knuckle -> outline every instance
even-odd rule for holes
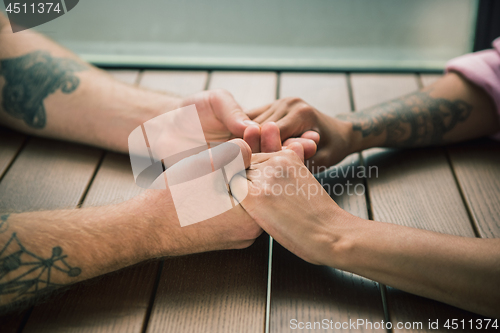
[[[299,103],[301,104],[297,105],[296,111],[299,116],[305,118],[310,117],[313,113],[314,115],[314,110],[311,106],[304,102],[305,103]]]
[[[287,103],[287,104],[292,105],[304,102],[300,97],[293,96],[291,97],[286,97],[285,100]]]

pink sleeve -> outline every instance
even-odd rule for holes
[[[497,112],[500,118],[500,38],[497,38],[493,43],[493,49],[481,51],[474,53],[464,55],[453,59],[448,62],[446,66],[446,72],[451,71],[455,71],[461,74],[473,83],[485,90],[492,98],[495,104]],[[500,140],[500,132],[492,136],[496,139]]]

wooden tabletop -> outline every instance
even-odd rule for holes
[[[434,301],[409,294],[347,272],[309,264],[298,258],[263,234],[249,249],[206,253],[145,263],[78,284],[47,302],[24,311],[0,317],[0,333],[62,332],[204,332],[291,332],[290,321],[315,322],[325,319],[343,323],[360,319],[372,322],[410,323],[414,328],[401,329],[393,328],[392,332],[449,332],[441,326],[448,319],[467,320],[481,318],[477,315]],[[349,183],[366,186],[366,193],[331,195],[340,206],[357,216],[456,235],[491,238],[500,236],[500,144],[487,139],[449,147],[401,151],[374,149],[350,156],[341,163],[340,168],[378,166],[378,176],[365,179],[350,176],[324,180],[332,185]],[[0,212],[44,210],[102,205],[124,201],[142,192],[134,183],[128,156],[86,146],[27,136],[0,127]],[[110,71],[118,79],[144,87],[186,95],[205,89],[222,88],[230,90],[243,107],[249,109],[286,96],[299,96],[328,115],[358,110],[413,91],[436,80],[438,75],[401,74],[174,71]],[[388,332],[384,329],[348,329],[329,330],[337,332]],[[441,330],[428,329],[428,321],[440,321]],[[419,321],[423,328],[415,328]]]

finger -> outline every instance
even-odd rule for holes
[[[248,111],[247,114],[248,117],[253,120],[257,117],[263,113],[271,107],[273,103],[269,103],[269,104],[253,109]]]
[[[228,129],[235,137],[242,137],[246,128],[250,125],[258,125],[250,119],[239,104],[235,100],[233,96],[228,92],[224,91],[215,91],[210,94],[210,104],[216,116]]]
[[[275,111],[274,107],[272,105],[272,107],[261,114],[257,117],[253,119],[256,123],[261,124],[263,123],[271,117]]]
[[[290,150],[291,150],[295,152],[304,163],[304,150],[303,145],[297,142],[293,142],[285,148],[283,149]]]
[[[301,138],[313,140],[316,144],[319,144],[320,139],[320,135],[318,132],[314,131],[307,131],[301,135]]]
[[[251,125],[246,128],[244,132],[243,139],[246,143],[247,142],[251,149],[252,153],[259,153],[260,151],[260,142],[261,130],[259,126],[255,125]]]
[[[271,114],[267,115],[267,118],[258,122],[261,124],[269,122],[276,122],[283,118],[288,114],[287,110],[283,109],[273,109],[273,111]]]
[[[245,168],[247,168],[250,166],[252,155],[252,151],[250,147],[244,140],[240,139],[234,139],[227,142],[229,142],[238,145],[241,151],[243,157]]]
[[[267,153],[279,151],[281,150],[281,143],[280,132],[278,126],[273,122],[262,125],[261,130],[261,151]]]
[[[317,149],[317,145],[316,144],[313,140],[302,138],[291,138],[286,140],[283,144],[283,146],[288,146],[294,143],[298,143],[302,145],[304,152],[304,157],[306,160],[312,157],[316,154]]]
[[[295,114],[290,114],[276,122],[277,125],[280,130],[281,140],[285,140],[291,137],[296,137],[304,132],[302,130],[303,125],[302,123]]]

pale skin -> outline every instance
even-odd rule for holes
[[[337,118],[328,117],[298,98],[287,98],[249,112],[250,117],[260,123],[276,122],[281,132],[277,131],[268,143],[278,153],[253,155],[251,168],[247,173],[250,195],[241,203],[248,214],[278,242],[301,258],[314,264],[331,266],[358,274],[393,287],[491,317],[500,319],[500,239],[484,239],[453,236],[381,222],[369,221],[354,216],[340,209],[322,188],[309,199],[301,193],[293,195],[265,195],[265,190],[277,184],[282,188],[291,184],[321,187],[311,174],[304,172],[302,177],[291,174],[283,176],[278,171],[284,166],[297,170],[306,168],[296,156],[288,151],[281,151],[281,141],[290,147],[291,143],[302,141],[293,137],[313,138],[319,133],[318,153],[313,157],[318,165],[330,166],[340,161],[349,154],[373,147],[411,147],[452,143],[489,135],[500,131],[500,126],[493,102],[486,93],[457,74],[449,73],[431,86],[411,95],[356,113],[342,115]],[[255,129],[249,127],[244,134],[255,142]],[[255,171],[269,169],[266,177]],[[272,170],[280,176],[274,178]]]

